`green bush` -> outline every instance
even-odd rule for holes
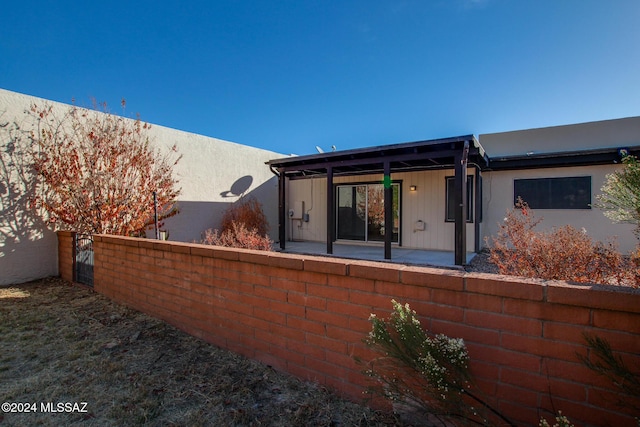
[[[596,196],[598,202],[594,205],[603,210],[605,215],[614,222],[619,223],[630,223],[636,226],[635,232],[636,236],[640,238],[640,163],[635,155],[627,155],[623,157],[624,168],[608,175],[605,183],[601,189],[603,193]]]

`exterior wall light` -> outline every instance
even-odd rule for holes
[[[417,190],[417,186],[416,185],[412,185],[408,188],[411,189],[409,190],[413,192]]]

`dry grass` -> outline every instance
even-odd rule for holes
[[[0,413],[0,425],[81,425],[85,426],[136,425],[163,426],[367,426],[402,425],[395,417],[339,398],[322,387],[301,381],[256,362],[198,340],[158,320],[114,303],[93,291],[71,285],[59,279],[47,279],[0,290],[0,402],[36,402],[37,413]],[[49,402],[86,402],[87,413],[42,413],[40,404]]]

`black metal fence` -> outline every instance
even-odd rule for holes
[[[89,286],[93,286],[94,252],[93,251],[93,237],[90,235],[77,233],[75,236],[75,250],[74,277],[75,281]]]

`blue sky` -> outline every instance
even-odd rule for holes
[[[138,113],[145,121],[284,153],[315,154],[315,147],[347,149],[462,135],[507,131],[640,115],[640,0],[424,0],[310,1],[300,0],[242,1],[227,0],[178,2],[157,1],[25,1],[4,4],[0,40],[0,88],[63,102],[88,106],[91,98],[108,103],[117,114],[121,97],[127,100],[126,116]]]

